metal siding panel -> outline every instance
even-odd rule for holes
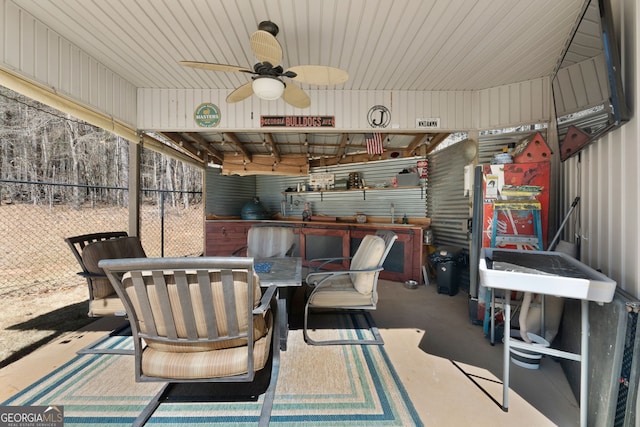
[[[301,216],[305,201],[311,202],[313,214],[323,214],[333,216],[351,216],[358,212],[364,212],[367,216],[382,217],[390,217],[390,204],[394,203],[394,209],[398,223],[406,212],[407,217],[425,217],[425,204],[424,191],[420,188],[399,188],[390,190],[368,190],[364,192],[357,190],[341,192],[308,192],[287,194],[287,216]],[[388,182],[402,169],[414,167],[418,158],[408,158],[381,162],[341,165],[329,167],[313,168],[310,173],[334,173],[336,179],[347,179],[350,172],[359,172],[369,185],[376,183]],[[289,188],[296,188],[298,182],[307,181],[303,177],[264,176],[259,175],[257,179],[257,193],[270,212],[277,212],[281,210],[282,192]],[[292,203],[298,200],[297,205]]]
[[[43,81],[47,81],[48,77],[49,60],[48,49],[48,31],[46,27],[39,22],[36,22],[35,33],[35,60],[34,75],[37,80]]]
[[[137,124],[139,128],[146,129],[179,130],[201,130],[190,117],[192,113],[201,102],[212,102],[221,108],[221,122],[218,128],[226,130],[243,130],[260,129],[259,115],[333,115],[337,118],[335,130],[361,131],[372,129],[367,121],[367,112],[375,105],[384,105],[390,108],[392,115],[389,130],[417,130],[415,118],[436,117],[441,118],[441,129],[452,131],[469,128],[474,122],[473,93],[460,91],[450,92],[412,93],[404,91],[328,91],[306,90],[312,99],[312,106],[307,110],[296,109],[281,102],[272,102],[262,101],[254,97],[239,103],[227,104],[225,99],[229,90],[203,89],[166,89],[142,88],[138,91],[139,106],[138,111],[140,119]],[[184,104],[183,108],[171,108],[172,103],[179,103],[182,99]]]
[[[242,206],[253,199],[256,194],[256,181],[255,176],[249,176],[245,177],[220,175],[218,168],[207,168],[205,173],[206,177],[206,210],[205,215],[213,214],[221,216],[240,216]]]
[[[463,193],[465,157],[463,153],[463,144],[458,143],[433,153],[428,157],[429,165],[427,200],[427,216],[431,218],[431,227],[434,231],[434,238],[437,245],[444,244],[467,248],[468,244],[467,231],[462,229],[462,222],[469,218],[469,200]]]

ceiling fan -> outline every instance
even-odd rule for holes
[[[310,98],[303,89],[290,81],[285,82],[284,77],[298,82],[315,85],[334,85],[344,83],[348,78],[348,73],[338,68],[319,65],[302,65],[291,67],[285,71],[281,65],[282,57],[282,48],[276,37],[279,31],[278,25],[270,21],[264,21],[259,24],[258,29],[251,35],[250,40],[252,51],[259,62],[254,65],[253,70],[241,66],[193,61],[180,61],[180,65],[214,71],[247,73],[252,75],[252,81],[237,88],[226,97],[227,103],[233,103],[241,101],[254,94],[264,100],[274,100],[282,97],[285,102],[297,108],[307,108],[310,104]]]

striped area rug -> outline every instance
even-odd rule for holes
[[[271,420],[272,426],[423,426],[382,345],[309,346],[304,342],[301,330],[292,330],[289,334],[288,351],[281,352],[280,369]],[[161,383],[135,383],[133,368],[133,355],[82,354],[6,401],[2,405],[64,405],[65,426],[130,425],[136,417],[161,387]],[[207,403],[162,403],[147,424],[155,426],[206,425],[233,426],[255,426],[259,417],[260,406],[259,402]],[[109,348],[131,348],[131,337],[113,336],[101,344]],[[333,330],[341,337],[362,332],[353,329]]]

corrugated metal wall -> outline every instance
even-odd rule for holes
[[[0,61],[6,68],[18,70],[28,78],[48,88],[54,88],[57,93],[66,96],[131,126],[135,126],[137,101],[135,86],[102,65],[99,61],[69,42],[8,0],[0,0]]]
[[[322,214],[333,216],[351,216],[358,212],[362,212],[369,216],[390,217],[390,204],[394,204],[395,215],[399,223],[404,213],[409,217],[425,217],[426,192],[424,188],[424,180],[420,180],[419,188],[404,188],[340,192],[309,192],[299,193],[283,194],[287,188],[296,189],[298,183],[308,181],[300,177],[274,176],[263,175],[242,177],[219,175],[219,169],[208,167],[206,175],[207,214],[213,213],[217,215],[239,215],[241,207],[255,195],[259,195],[261,201],[270,213],[282,212],[283,207],[287,216],[301,216],[305,202],[311,202],[313,215]],[[418,158],[405,158],[378,162],[341,165],[319,168],[312,168],[311,173],[333,173],[336,179],[347,179],[350,172],[359,172],[362,178],[366,180],[368,186],[387,183],[400,171],[415,167]]]
[[[390,204],[394,204],[395,216],[399,221],[405,213],[409,217],[425,217],[425,193],[424,188],[398,188],[394,189],[320,193],[316,192],[299,193],[288,195],[286,209],[288,215],[300,216],[305,202],[312,202],[312,213],[339,216],[350,216],[358,212],[362,212],[369,216],[384,217],[390,217]],[[317,168],[312,168],[311,173],[333,173],[336,180],[347,179],[350,172],[359,172],[361,177],[366,180],[367,186],[374,186],[389,183],[394,176],[404,169],[415,168],[418,158],[406,158],[379,162],[363,163]],[[297,183],[303,181],[300,177],[257,176],[258,192],[262,195],[264,203],[270,210],[277,211],[281,209],[282,194],[273,190],[285,191],[288,187],[295,188]],[[425,180],[420,180],[423,186]]]
[[[470,216],[469,212],[470,200],[464,193],[464,166],[472,161],[466,155],[465,150],[467,141],[463,141],[450,146],[444,149],[435,152],[428,156],[429,168],[428,179],[427,216],[431,218],[431,228],[433,232],[436,246],[454,246],[462,248],[468,248],[467,220]]]
[[[640,18],[636,0],[613,0],[615,27],[620,29],[621,53],[627,103],[635,114],[628,123],[586,147],[580,154],[560,164],[560,179],[559,212],[567,212],[571,203],[576,196],[581,197],[574,219],[567,224],[562,239],[572,241],[579,235],[581,261],[602,272],[616,281],[619,287],[635,297],[640,297],[640,176],[639,166],[640,160],[640,123],[637,112],[640,101],[638,86],[640,79]]]
[[[464,191],[464,166],[473,161],[473,156],[469,152],[469,145],[475,146],[475,140],[465,140],[437,151],[428,156],[429,167],[428,174],[427,215],[431,220],[431,227],[434,237],[434,244],[437,248],[449,246],[461,249],[468,253],[470,236],[467,227],[467,220],[471,217],[470,210],[471,201]],[[469,265],[458,265],[460,273],[459,282],[459,288],[469,291]]]
[[[252,200],[256,195],[256,176],[234,176],[220,175],[220,168],[207,168],[205,174],[205,189],[206,197],[205,215],[209,215],[214,214],[218,216],[239,216],[242,208],[244,204]]]

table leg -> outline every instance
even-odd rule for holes
[[[587,427],[588,401],[588,354],[590,329],[589,320],[589,300],[581,300],[581,350],[580,373],[580,427]]]
[[[503,339],[504,343],[503,348],[503,403],[502,408],[506,413],[508,410],[508,396],[509,386],[510,364],[510,324],[511,322],[510,291],[506,290],[505,293],[503,311],[504,309],[504,326]]]
[[[288,324],[287,297],[288,291],[286,287],[278,287],[278,303],[279,325],[280,343],[280,347],[281,351],[287,351]]]

